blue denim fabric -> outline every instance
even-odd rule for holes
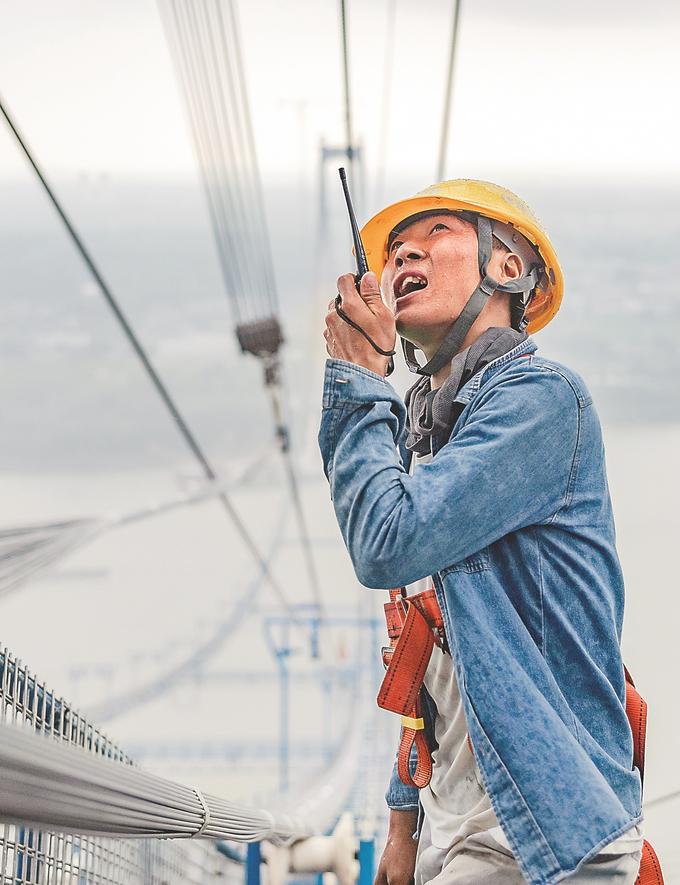
[[[359,581],[370,588],[394,588],[432,574],[443,616],[476,758],[495,812],[530,885],[558,882],[641,819],[641,779],[632,766],[632,737],[625,713],[625,682],[619,646],[623,615],[624,587],[617,553],[599,421],[583,381],[571,371],[535,355],[536,346],[530,338],[471,379],[456,397],[464,406],[451,437],[413,476],[408,474],[408,454],[403,447],[406,414],[402,401],[387,381],[365,369],[343,361],[327,361],[320,444],[337,518]],[[417,793],[394,781],[387,795],[394,808],[414,808]]]

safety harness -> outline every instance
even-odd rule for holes
[[[386,672],[377,699],[378,706],[402,716],[402,725],[397,765],[399,777],[405,785],[421,789],[429,784],[432,773],[432,758],[425,727],[425,703],[422,698],[424,677],[435,644],[446,653],[448,649],[443,619],[433,586],[427,591],[407,597],[405,588],[390,591],[390,601],[384,605],[387,629],[390,645],[382,649],[382,657]],[[626,713],[633,734],[633,764],[640,772],[641,782],[644,777],[647,713],[647,704],[637,690],[628,670],[624,668],[626,685]],[[657,856],[650,844],[644,840],[641,863],[636,885],[664,885],[661,869]],[[416,766],[412,773],[410,765],[411,749],[416,746]],[[474,756],[472,744],[468,734],[468,745]]]

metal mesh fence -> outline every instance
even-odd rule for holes
[[[117,840],[44,832],[13,824],[0,824],[0,885],[142,885],[211,885],[219,880],[222,885],[241,880],[242,869],[219,854],[211,844],[199,841],[191,844],[169,840]],[[63,700],[37,679],[5,650],[0,652],[0,718],[51,736],[57,741],[79,746],[88,753],[105,756],[123,765],[132,765],[131,761],[123,751]]]

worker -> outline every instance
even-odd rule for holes
[[[430,727],[431,779],[419,790],[399,780],[396,767],[387,795],[391,824],[379,868],[376,885],[491,885],[610,882],[627,885],[635,882],[643,846],[640,774],[634,767],[631,729],[626,717],[624,669],[620,651],[624,596],[598,416],[584,382],[572,371],[540,355],[531,336],[554,318],[562,300],[563,278],[553,247],[535,213],[513,193],[490,183],[460,180],[438,184],[377,214],[361,230],[370,269],[356,289],[354,274],[341,275],[326,318],[326,366],[320,444],[336,515],[359,581],[369,588],[418,590],[433,582],[446,639],[433,648],[423,681]],[[386,378],[397,335],[416,381],[402,401]]]

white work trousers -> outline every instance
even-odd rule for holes
[[[428,823],[425,819],[420,837],[415,874],[415,885],[527,885],[514,856],[487,833],[480,833],[469,836],[464,843],[448,850],[437,848],[430,843]],[[641,857],[641,851],[631,853],[615,855],[599,855],[563,881],[567,885],[634,885],[638,873]]]

